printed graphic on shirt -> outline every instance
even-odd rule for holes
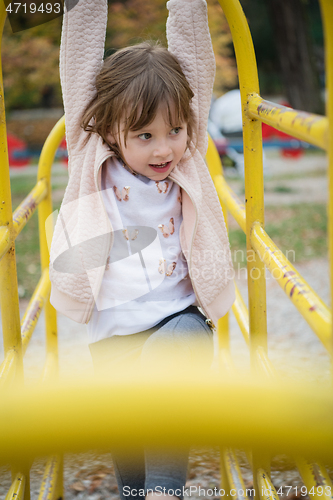
[[[176,267],[176,262],[173,262],[166,267],[166,260],[164,259],[160,259],[159,261],[159,265],[158,270],[160,274],[164,274],[167,276],[171,276],[173,272]]]
[[[127,229],[123,229],[123,234],[126,240],[128,241],[129,239],[134,240],[136,239],[139,233],[138,229],[135,229],[129,233],[129,230]]]
[[[125,224],[124,212],[129,220],[135,218],[136,189],[130,187],[125,182],[113,182],[108,189],[103,190],[103,198],[109,195],[115,216],[112,225],[114,229],[110,234],[110,227],[104,219],[105,206],[101,203],[100,194],[96,193],[86,196],[62,206],[59,215],[61,230],[57,235],[59,242],[56,254],[52,249],[50,257],[54,270],[61,273],[88,275],[97,310],[103,310],[135,300],[164,300],[168,297],[175,298],[174,290],[170,283],[175,281],[174,287],[178,286],[176,296],[186,295],[191,288],[176,284],[182,281],[187,272],[187,265],[182,266],[178,241],[171,243],[178,234],[178,226],[179,216],[175,210],[171,211],[172,217],[167,213],[156,213],[150,206],[147,223],[151,222],[151,226],[140,226],[136,221],[133,225]],[[177,200],[179,189],[171,190],[172,183],[160,182],[160,193],[154,186],[155,180],[151,185],[155,198],[162,201],[171,199],[163,196],[163,189],[168,191],[168,195],[174,194],[174,205],[179,208]],[[75,229],[80,225],[85,225],[90,217],[91,234],[89,238],[82,240],[80,232]],[[48,237],[48,244],[50,244],[55,221],[50,215]],[[89,209],[92,205],[96,207],[93,217]],[[97,279],[101,273],[103,267],[103,280]],[[126,187],[116,191],[117,185]],[[79,217],[81,213],[85,215],[84,219]],[[129,204],[120,201],[127,201],[130,196]],[[132,216],[132,203],[135,216]],[[146,220],[141,217],[142,223]]]
[[[113,186],[113,189],[117,199],[120,201],[127,201],[129,200],[129,196],[130,186],[125,186],[120,193],[120,190],[115,186]]]
[[[173,234],[174,234],[175,229],[174,222],[174,218],[170,218],[170,220],[168,226],[167,226],[163,224],[159,224],[158,227],[161,231],[164,237],[166,238]]]
[[[155,181],[155,183],[157,187],[159,193],[167,193],[169,185],[170,184],[166,181],[162,182],[158,181]]]
[[[157,231],[151,227],[140,226],[139,228],[129,227],[123,230],[116,231],[113,246],[105,269],[103,281],[97,297],[95,297],[97,309],[100,311],[120,305],[139,298],[158,287],[163,281],[167,274],[160,274],[156,266],[156,262],[163,256],[160,240]],[[134,239],[123,237],[126,235],[135,235]],[[88,271],[88,277],[90,277],[90,271]]]

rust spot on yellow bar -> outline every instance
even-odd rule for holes
[[[44,300],[40,299],[33,304],[33,306],[25,319],[24,324],[22,327],[22,341],[26,338],[27,334],[30,334],[30,329],[31,331],[32,327],[37,321],[40,315],[43,305],[43,301]]]
[[[322,117],[318,116],[302,111],[295,110],[292,108],[281,105],[271,103],[268,101],[262,101],[257,107],[258,115],[273,115],[277,114],[281,115],[287,112],[291,112],[296,113],[291,125],[294,125],[296,120],[300,120],[303,124],[307,123],[305,124],[310,132],[312,125],[316,123],[322,119]]]
[[[288,276],[292,276],[296,274],[294,271],[287,271],[284,275],[283,277],[286,278]]]
[[[55,459],[51,459],[51,463],[48,471],[46,471],[41,488],[41,494],[39,498],[41,500],[47,500],[52,498],[53,496],[55,485],[55,476],[57,473],[58,466],[57,459],[53,458]]]
[[[13,222],[19,224],[22,219],[25,218],[27,222],[32,215],[36,209],[37,206],[36,201],[32,195],[28,195],[27,197],[22,204],[22,205],[15,213],[15,218],[14,216]]]

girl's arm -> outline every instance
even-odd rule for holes
[[[68,12],[64,13],[60,53],[60,75],[66,119],[66,136],[69,155],[76,147],[80,147],[78,140],[80,133],[82,139],[81,116],[85,107],[95,94],[95,76],[100,70],[103,59],[107,17],[107,0],[80,0],[77,5]]]
[[[169,15],[167,22],[167,31],[168,47],[169,51],[175,55],[179,61],[185,76],[194,94],[192,105],[197,122],[197,147],[202,156],[206,154],[208,142],[207,135],[207,124],[215,75],[215,59],[208,24],[206,0],[169,0],[167,4]]]

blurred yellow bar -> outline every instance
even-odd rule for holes
[[[109,372],[114,382],[107,384],[99,379],[95,382],[84,380],[76,383],[66,380],[62,385],[55,382],[37,387],[19,387],[13,392],[1,390],[0,435],[0,462],[8,462],[18,456],[31,457],[70,451],[76,452],[92,449],[110,449],[117,445],[129,449],[138,444],[176,446],[187,443],[195,443],[199,445],[220,445],[244,449],[262,449],[273,454],[298,452],[314,461],[319,459],[328,464],[333,462],[333,428],[332,424],[333,394],[328,384],[305,378],[298,383],[293,379],[285,379],[280,383],[252,377],[248,374],[225,381],[219,380],[214,374],[208,375],[197,370],[191,371],[186,367],[182,370],[173,369],[174,374],[159,372],[156,367],[147,366],[147,371],[142,375],[129,367],[124,367],[124,372]],[[300,414],[303,421],[306,425],[300,425]]]
[[[264,100],[257,94],[248,95],[248,114],[251,118],[259,120],[300,140],[307,142],[325,150],[328,150],[328,120],[326,117],[296,110]]]

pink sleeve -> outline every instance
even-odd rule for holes
[[[66,120],[66,136],[69,155],[74,148],[80,148],[79,137],[82,141],[82,131],[80,127],[81,115],[86,105],[95,96],[95,78],[101,67],[103,59],[108,8],[107,0],[80,0],[77,5],[68,12],[64,13],[60,52],[60,75]]]
[[[167,22],[167,31],[168,47],[169,51],[175,55],[179,61],[186,78],[194,94],[192,105],[197,122],[197,139],[198,149],[202,156],[206,154],[208,142],[207,135],[207,124],[215,75],[215,59],[208,26],[207,5],[205,0],[168,0],[167,5],[169,16]]]

